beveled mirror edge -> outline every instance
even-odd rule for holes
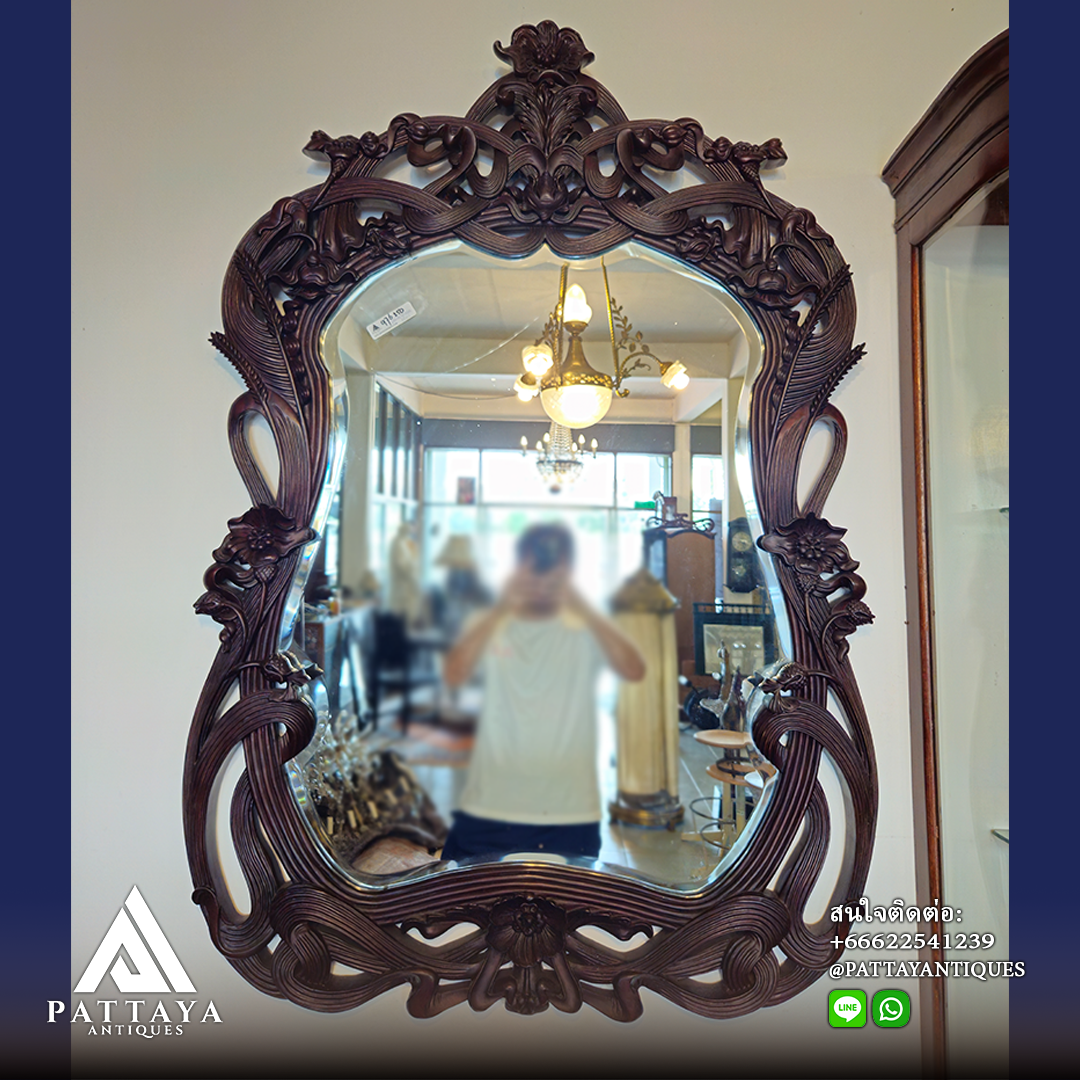
[[[607,90],[580,70],[592,57],[575,31],[545,23],[519,27],[500,56],[514,64],[462,118],[396,116],[385,134],[333,139],[317,131],[305,150],[331,160],[325,184],[280,200],[240,241],[222,289],[224,332],[211,337],[248,385],[230,414],[229,442],[255,506],[230,522],[195,608],[222,624],[222,642],[193,718],[184,775],[184,823],[194,890],[216,946],[254,987],[319,1011],[347,1010],[399,984],[410,983],[409,1012],[428,1016],[465,1001],[480,1010],[502,999],[511,1011],[577,1010],[584,1002],[621,1021],[641,1015],[641,985],[705,1016],[735,1016],[785,1000],[814,982],[839,955],[830,942],[845,921],[807,924],[803,914],[828,848],[829,815],[817,774],[823,752],[835,762],[854,810],[833,905],[854,904],[864,888],[873,844],[878,787],[870,731],[848,659],[847,636],[871,618],[857,564],[821,511],[844,454],[843,420],[827,399],[863,350],[851,346],[856,307],[848,269],[813,215],[767,193],[759,179],[761,166],[785,160],[778,139],[761,146],[708,139],[695,121],[628,121]],[[733,869],[697,896],[666,896],[627,878],[598,879],[582,869],[523,863],[486,864],[377,893],[358,894],[311,843],[283,765],[311,739],[315,719],[296,691],[310,676],[279,643],[279,630],[335,455],[333,397],[320,354],[320,335],[352,285],[401,256],[455,236],[490,253],[512,258],[545,244],[565,257],[598,254],[629,238],[693,266],[728,289],[751,312],[764,340],[763,366],[748,404],[754,495],[791,626],[793,661],[758,688],[767,698],[753,724],[754,741],[781,772],[761,824]],[[247,768],[232,796],[232,836],[252,901],[247,916],[233,906],[217,859],[212,800],[217,777],[232,748],[243,742]],[[811,425],[824,418],[835,430],[833,457],[801,510],[795,497],[799,457]],[[253,411],[267,419],[279,451],[282,478],[273,501],[243,439],[243,417]],[[413,165],[449,164],[449,169],[422,190],[375,176],[385,158],[403,149]],[[692,161],[716,179],[668,193],[645,170],[676,172]],[[588,924],[624,940],[645,931],[648,941],[626,954],[575,933]],[[475,924],[477,931],[446,946],[428,946],[406,931],[433,938],[458,922]],[[401,208],[360,222],[355,203],[383,199]],[[611,177],[601,174],[597,155],[610,147],[619,163]],[[474,166],[481,145],[495,162],[487,175]],[[827,711],[830,690],[847,720],[847,729]],[[496,110],[512,118],[498,131],[483,123]],[[222,703],[237,684],[241,700],[223,713]],[[726,222],[707,217],[719,203],[728,208]],[[719,981],[692,978],[719,970]]]
[[[384,842],[402,823],[408,831],[417,824],[421,813],[414,809],[403,823],[401,813],[368,816],[365,810],[365,769],[380,771],[380,751],[387,748],[397,752],[410,774],[410,749],[405,732],[387,744],[390,735],[375,736],[378,750],[363,746],[363,737],[375,735],[376,719],[361,708],[346,718],[332,702],[337,701],[329,687],[340,683],[340,673],[330,660],[326,671],[298,690],[309,700],[318,720],[315,735],[298,757],[286,763],[315,841],[333,852],[332,862],[347,879],[363,889],[397,888],[402,881],[414,882],[419,877],[447,872],[447,865],[436,860],[420,868],[384,868],[370,873],[361,865],[363,852]],[[472,248],[457,238],[406,256],[367,276],[348,292],[326,326],[320,340],[324,363],[334,386],[341,377],[347,380],[344,359],[361,368],[382,384],[384,392],[395,394],[395,376],[402,369],[392,361],[394,342],[412,342],[414,327],[422,322],[421,340],[441,339],[445,331],[433,336],[431,327],[441,327],[445,309],[436,298],[439,291],[429,276],[419,285],[417,276],[437,270],[453,273],[499,268],[497,272],[511,278],[516,274],[527,274],[541,265],[557,274],[561,261],[544,248],[511,263]],[[734,414],[743,384],[750,385],[761,365],[762,337],[749,314],[716,279],[704,277],[690,263],[678,262],[643,245],[627,242],[599,257],[574,260],[571,273],[578,281],[583,273],[598,273],[603,259],[610,270],[647,267],[651,274],[664,275],[646,290],[652,303],[662,296],[669,303],[674,296],[681,300],[675,325],[696,342],[705,327],[717,322],[723,344],[729,351],[720,367],[737,381],[723,392],[719,404],[728,401],[725,421],[713,420],[723,428],[729,422],[735,427]],[[598,872],[624,876],[681,895],[699,893],[742,857],[745,841],[732,847],[727,835],[718,852],[711,841],[687,844],[686,838],[672,828],[667,834],[673,844],[665,862],[657,864],[653,847],[643,860],[628,855],[623,842],[632,843],[634,831],[602,827],[602,852],[594,859],[571,860],[571,865]],[[377,338],[378,351],[372,356],[371,340],[358,329],[406,296],[417,303],[425,318],[409,322],[401,339],[390,333]],[[500,296],[499,317],[507,328],[518,328],[501,343],[515,353],[522,340],[532,340],[544,316],[538,315],[525,325],[520,311],[507,312],[504,296]],[[433,410],[437,425],[462,424],[471,432],[477,415],[464,420],[445,417],[446,403],[425,397],[422,387],[411,407],[422,419],[416,423],[428,423]],[[440,360],[435,367],[420,366],[424,376],[465,372],[478,361],[463,359],[473,354],[467,351],[444,365]],[[735,826],[738,835],[755,828],[760,816],[748,813],[771,797],[772,779],[766,777],[763,790],[754,795],[747,812],[747,820]],[[358,469],[365,479],[359,480],[364,498],[371,499],[367,484],[370,465],[355,449],[346,451],[350,469]],[[448,822],[455,805],[447,802],[444,786],[439,784],[439,796],[432,797],[441,820]],[[486,346],[495,330],[485,328],[465,334],[469,347]],[[706,815],[692,807],[693,794],[684,797],[683,813],[691,819],[691,832],[699,823],[693,817]],[[781,640],[789,640],[784,608],[774,612]],[[676,346],[650,333],[649,337],[664,356]],[[593,430],[606,447],[611,416]],[[682,855],[696,848],[708,853],[681,866]],[[767,559],[761,566],[777,595],[776,583]],[[343,469],[337,490],[353,490]],[[455,296],[460,306],[448,316],[460,320],[465,297]],[[613,774],[603,782],[612,785],[607,798],[618,798]],[[347,735],[355,723],[364,730],[360,740]],[[343,527],[336,544],[355,549],[357,543],[345,544]],[[683,772],[694,769],[682,748]],[[620,419],[619,426],[634,431],[634,422]],[[708,750],[684,734],[692,749]],[[697,305],[700,313],[692,315],[686,309],[689,302]],[[650,427],[661,421],[659,414],[644,422]],[[504,282],[492,281],[489,286],[499,292]],[[431,777],[422,768],[421,787]],[[356,825],[354,815],[362,815],[365,825]],[[747,684],[741,694],[744,699],[753,689]],[[608,842],[613,831],[618,833],[618,843]],[[341,822],[352,819],[355,825],[341,828]],[[426,496],[416,514],[428,507]],[[381,383],[384,373],[390,376],[388,386]],[[688,324],[688,318],[700,318],[700,324]],[[368,301],[368,293],[374,286],[375,299]],[[665,311],[664,322],[668,324],[673,316]],[[306,793],[301,772],[308,776]],[[344,331],[351,330],[353,335],[342,340]],[[641,490],[651,495],[656,485]],[[299,637],[296,652],[304,651]],[[702,766],[700,779],[708,785]],[[734,796],[730,813],[736,814]],[[493,427],[500,427],[500,419],[494,419]],[[639,380],[633,379],[635,396]],[[481,304],[491,303],[486,294]],[[348,618],[348,613],[329,619]],[[493,579],[488,582],[494,588],[498,583]],[[596,596],[597,605],[605,602]],[[536,419],[522,409],[529,419]]]

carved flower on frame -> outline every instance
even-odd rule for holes
[[[874,618],[872,611],[863,601],[854,601],[838,606],[836,617],[838,622],[842,620],[845,625],[850,625],[852,629],[872,622]]]
[[[828,624],[831,639],[836,645],[838,658],[843,660],[849,652],[849,646],[846,638],[860,626],[873,622],[874,616],[870,608],[862,600],[854,600],[849,597],[835,604],[834,613]]]
[[[493,910],[487,936],[489,945],[520,967],[531,967],[563,950],[565,920],[562,910],[550,903],[539,899],[525,899],[506,902]]]
[[[227,600],[224,594],[218,590],[211,590],[202,594],[193,605],[197,614],[208,616],[223,627],[218,639],[224,644],[227,652],[231,647],[232,643],[237,634],[244,631],[244,621],[238,607]]]
[[[687,230],[676,239],[677,252],[683,257],[694,262],[699,262],[711,256],[716,248],[722,244],[722,228],[717,225],[696,225]]]
[[[311,156],[317,153],[323,154],[330,159],[332,163],[340,161],[344,164],[358,156],[362,148],[361,141],[355,137],[348,135],[337,138],[332,138],[325,132],[321,130],[316,130],[304,148],[304,152]]]
[[[525,187],[524,200],[528,207],[539,216],[541,220],[546,221],[565,206],[570,197],[566,186],[560,178],[545,170],[532,182]]]
[[[744,174],[753,177],[757,176],[761,162],[768,161],[784,162],[788,159],[779,139],[773,138],[761,146],[741,141],[734,144],[731,149],[732,155]]]
[[[723,135],[714,140],[704,140],[701,158],[708,162],[725,162],[730,159],[733,143]]]
[[[313,664],[303,666],[293,654],[285,652],[278,652],[261,664],[261,671],[267,678],[276,683],[283,683],[290,688],[301,686],[310,681],[312,677],[316,676],[322,673],[320,668]]]
[[[310,527],[299,526],[274,506],[256,506],[239,517],[229,521],[229,534],[220,548],[213,553],[215,560],[221,563],[237,561],[252,568],[258,578],[263,581],[272,575],[273,565],[295,548],[314,539],[316,534]]]
[[[759,540],[759,546],[764,550],[781,558],[812,586],[821,575],[857,569],[858,563],[851,559],[848,550],[841,540],[847,530],[834,527],[825,519],[811,513],[784,526],[779,526]]]
[[[290,288],[295,295],[310,300],[319,298],[325,293],[331,291],[340,291],[356,280],[356,271],[346,266],[342,266],[331,252],[320,253],[312,252],[307,258],[290,271],[276,274],[275,278]]]
[[[537,25],[524,25],[516,29],[509,46],[503,47],[498,41],[495,45],[495,53],[512,64],[516,74],[523,75],[532,82],[538,82],[546,73],[558,74],[564,78],[578,73],[582,67],[592,62],[594,55],[587,50],[580,35],[571,28],[560,28],[552,20],[545,20]]]
[[[804,666],[795,662],[789,662],[770,678],[764,679],[755,677],[750,680],[762,691],[766,693],[775,694],[784,692],[795,693],[805,688],[810,674]]]
[[[364,228],[364,240],[375,246],[384,257],[393,258],[407,254],[411,249],[411,240],[407,229],[397,218],[388,216],[371,222]]]
[[[385,157],[389,150],[387,143],[374,132],[370,131],[363,133],[359,140],[361,152],[368,158],[380,158]]]

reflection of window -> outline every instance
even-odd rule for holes
[[[324,530],[325,538],[325,548],[322,557],[328,588],[333,589],[338,586],[338,569],[340,565],[340,551],[341,493],[340,488],[333,497]]]
[[[723,460],[720,455],[704,454],[693,454],[691,460],[692,509],[695,517],[699,515],[705,516],[721,509],[724,480],[723,471]]]
[[[373,489],[376,494],[415,501],[418,493],[418,453],[420,437],[420,419],[415,413],[376,383],[375,390],[375,426],[373,452]]]
[[[382,571],[386,553],[402,521],[415,518],[418,498],[419,474],[420,419],[415,413],[376,383],[374,411],[375,422],[372,455],[372,492],[368,517],[370,570]]]
[[[561,520],[574,531],[577,545],[578,584],[595,604],[604,604],[625,578],[642,565],[642,530],[652,512],[651,501],[655,490],[670,490],[671,456],[625,452],[600,452],[595,459],[589,456],[577,483],[554,496],[540,476],[530,455],[523,457],[521,450],[430,448],[425,452],[424,560],[425,578],[436,581],[440,573],[436,560],[450,534],[470,535],[481,575],[489,586],[496,590],[513,568],[515,539],[529,524],[544,520]],[[458,501],[459,479],[475,478],[476,504],[464,505]],[[640,503],[649,503],[648,508],[634,509]]]

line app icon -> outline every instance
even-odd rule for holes
[[[829,993],[828,1009],[829,1026],[843,1028],[865,1027],[867,1021],[867,1000],[865,990],[834,990]]]

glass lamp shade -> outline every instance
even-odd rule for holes
[[[516,379],[514,385],[514,390],[519,400],[523,402],[529,401],[539,393],[539,388],[535,376],[530,372],[525,372]]]
[[[535,345],[526,345],[522,351],[522,359],[525,369],[537,378],[543,377],[553,365],[553,356],[551,346],[542,342]]]
[[[592,310],[588,305],[584,291],[579,284],[573,284],[566,292],[563,310],[563,319],[565,323],[576,322],[586,324],[591,320]]]
[[[441,551],[435,561],[436,565],[453,569],[475,570],[478,566],[473,547],[472,538],[466,534],[450,534],[447,539]]]
[[[662,384],[674,390],[684,389],[689,383],[689,376],[684,365],[678,360],[665,365],[661,365],[662,377]]]
[[[596,385],[589,383],[570,383],[543,389],[541,393],[541,403],[546,414],[556,423],[568,428],[587,428],[599,422],[607,413],[611,405],[613,393],[611,386]]]

